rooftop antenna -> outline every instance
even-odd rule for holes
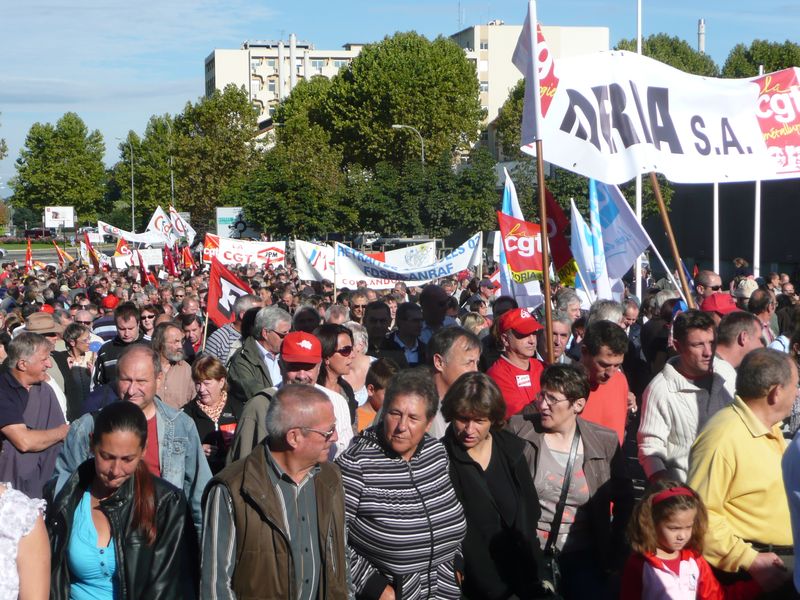
[[[458,28],[459,30],[463,29],[464,19],[464,10],[462,6],[461,0],[459,0],[458,5]]]

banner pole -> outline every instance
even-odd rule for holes
[[[667,237],[668,237],[673,258],[688,308],[692,309],[696,308],[693,297],[689,288],[685,273],[682,267],[682,263],[670,221],[663,199],[659,183],[655,172],[651,171],[650,176],[651,182]]]
[[[552,364],[554,360],[554,354],[552,334],[552,316],[551,293],[549,273],[550,262],[547,211],[542,140],[537,138],[536,143],[538,197],[539,203],[542,249],[542,272],[545,318],[545,324],[546,356],[548,364]]]

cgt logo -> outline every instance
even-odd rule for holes
[[[154,225],[157,230],[161,232],[165,235],[169,235],[173,228],[171,221],[164,215],[160,215],[155,218]]]
[[[541,253],[541,234],[529,235],[526,230],[517,223],[512,228],[503,240],[506,251],[510,253],[514,253],[523,258],[535,257],[537,253]]]

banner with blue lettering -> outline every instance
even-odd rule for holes
[[[420,285],[444,277],[454,277],[459,271],[479,266],[483,248],[482,233],[477,233],[460,246],[451,251],[442,259],[431,264],[417,267],[391,265],[372,258],[361,252],[340,243],[335,243],[335,284],[337,288],[346,287],[353,289],[357,287],[359,281],[364,281],[370,289],[388,289],[393,287],[396,281],[403,281],[410,285]]]
[[[692,75],[642,55],[623,51],[610,51],[553,60],[540,34],[536,59],[531,54],[530,28],[524,26],[513,61],[523,74],[532,72],[530,61],[535,60],[540,85],[541,111],[538,121],[538,137],[542,140],[545,160],[579,174],[611,184],[621,184],[642,173],[661,172],[671,181],[689,183],[766,180],[800,177],[800,69],[792,68],[748,79],[721,79]],[[523,124],[534,121],[528,114],[536,109],[531,97],[534,83],[527,80]],[[522,151],[535,155],[534,128],[528,126],[522,133]]]

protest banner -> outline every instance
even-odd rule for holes
[[[387,289],[393,287],[396,281],[403,281],[415,285],[420,285],[442,277],[453,277],[460,271],[478,266],[481,262],[482,248],[482,233],[478,233],[456,248],[441,260],[427,265],[416,267],[412,266],[392,265],[371,258],[365,254],[337,242],[335,248],[334,282],[337,288],[345,287],[356,288],[359,281],[366,281],[367,287],[374,289]]]
[[[542,257],[541,226],[509,216],[500,211],[496,211],[507,263],[511,278],[518,283],[525,283],[542,277]]]
[[[210,263],[212,258],[216,257],[224,265],[245,265],[254,264],[261,268],[268,266],[274,268],[285,265],[286,242],[268,242],[248,241],[221,237],[214,234],[206,233],[203,251],[203,259],[204,263]]]
[[[174,228],[173,223],[169,215],[163,210],[161,206],[158,206],[152,216],[145,231],[159,234],[164,242],[170,245],[179,240],[181,236]]]
[[[137,255],[141,257],[145,264],[145,267],[156,266],[161,266],[163,263],[162,249],[147,248],[149,249],[142,249],[138,251],[111,257],[114,267],[118,269],[123,269],[132,265],[139,266]]]
[[[122,238],[129,242],[143,243],[153,245],[158,244],[162,244],[166,241],[164,237],[160,232],[152,231],[139,234],[120,229],[102,221],[97,221],[98,231],[102,239],[102,235],[110,235],[117,238]]]
[[[334,249],[327,245],[321,245],[301,240],[295,240],[295,262],[300,280],[317,281],[328,280],[333,281],[334,277]]]
[[[366,252],[367,255],[381,262],[385,262],[392,265],[421,266],[436,262],[436,242],[427,242],[418,244],[392,250],[380,252]]]
[[[233,305],[238,297],[253,293],[252,288],[233,274],[216,258],[212,258],[209,280],[207,308],[209,317],[219,328],[235,319],[235,315],[233,311]]]
[[[169,216],[174,234],[179,238],[183,237],[187,239],[189,245],[192,245],[196,236],[196,232],[189,222],[180,215],[174,207],[170,205],[169,208]]]

